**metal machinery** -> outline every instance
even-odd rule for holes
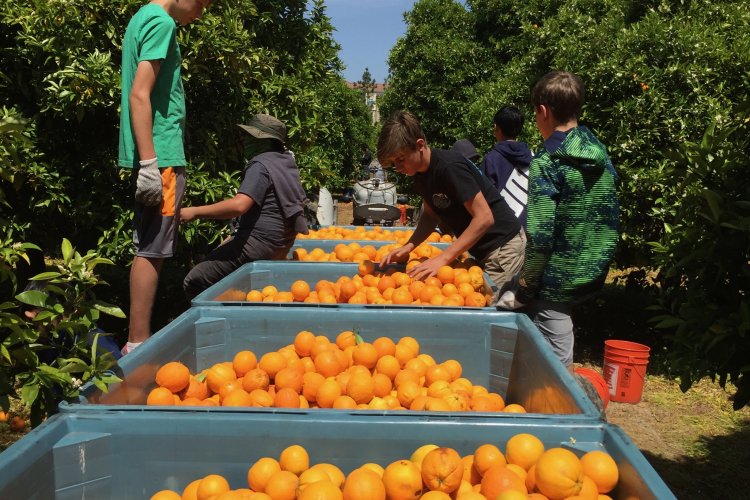
[[[363,172],[364,179],[356,181],[353,188],[353,216],[355,225],[383,225],[390,226],[401,217],[401,211],[398,205],[399,201],[396,191],[396,183],[388,180],[386,172],[375,159]]]

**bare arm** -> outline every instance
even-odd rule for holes
[[[426,239],[434,230],[439,219],[426,203],[422,203],[422,214],[411,238],[402,246],[388,253],[381,261],[381,265],[386,265],[392,262],[403,262],[407,260],[410,252]]]
[[[208,205],[191,207],[183,207],[180,211],[180,222],[183,223],[189,222],[195,219],[229,219],[240,216],[252,208],[255,202],[252,198],[239,192],[235,197],[212,204]]]
[[[156,157],[153,139],[153,124],[151,102],[151,94],[160,69],[160,61],[141,61],[138,65],[129,97],[131,121],[140,160],[148,160]]]
[[[494,216],[484,196],[480,190],[474,198],[465,202],[464,206],[473,218],[464,232],[446,249],[439,255],[424,262],[410,270],[408,274],[417,279],[425,279],[436,274],[439,268],[444,265],[448,265],[470,248],[494,225]]]

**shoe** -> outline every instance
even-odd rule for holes
[[[122,347],[121,352],[123,356],[128,354],[130,353],[140,346],[143,342],[129,342],[129,341]]]

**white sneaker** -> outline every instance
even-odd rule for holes
[[[128,354],[140,346],[143,342],[129,342],[129,341],[122,347],[121,352],[124,356]]]

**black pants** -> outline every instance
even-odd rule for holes
[[[205,260],[195,266],[186,276],[182,285],[189,301],[237,269],[244,264],[258,260],[285,260],[292,245],[280,248],[271,246],[248,235],[236,235],[209,253]]]

